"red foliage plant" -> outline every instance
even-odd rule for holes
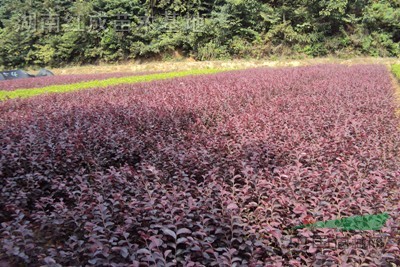
[[[357,66],[321,65],[308,67],[235,71],[199,77],[192,77],[46,96],[0,103],[0,133],[1,139],[0,174],[1,178],[0,201],[0,251],[7,262],[32,266],[48,265],[151,266],[297,266],[314,264],[377,265],[396,262],[400,255],[396,239],[400,194],[399,149],[400,139],[398,119],[395,115],[396,106],[389,74],[385,66]],[[339,217],[387,212],[392,216],[381,233],[361,232],[342,233],[326,229],[292,229],[303,222],[335,219]],[[354,238],[358,236],[373,237],[378,234],[386,238],[386,246],[377,246],[321,249],[315,245],[315,238]]]
[[[11,91],[21,89],[39,88],[54,85],[60,85],[76,83],[95,80],[103,80],[111,78],[117,78],[131,76],[135,76],[151,74],[155,72],[138,72],[136,73],[122,72],[120,73],[113,73],[91,74],[80,74],[66,75],[43,77],[38,77],[22,79],[0,81],[0,90]]]

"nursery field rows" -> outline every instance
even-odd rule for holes
[[[0,168],[0,255],[0,259],[13,265],[48,266],[219,266],[388,266],[400,263],[400,217],[400,139],[398,109],[390,72],[384,65],[318,65],[305,67],[272,69],[260,68],[131,84],[142,77],[127,77],[84,83],[81,88],[99,88],[60,94],[46,94],[33,98],[8,100],[0,103],[0,129],[1,145]],[[383,228],[376,231],[296,228],[301,225],[369,214],[380,214],[387,219]],[[361,248],[354,240],[379,240]],[[58,92],[78,87],[54,85]],[[347,241],[348,248],[338,246],[338,241]],[[172,77],[163,73],[147,77]],[[190,74],[180,71],[174,77]],[[29,96],[28,89],[18,96]],[[358,229],[347,224],[347,229]]]
[[[0,90],[5,91],[11,91],[19,89],[23,89],[40,88],[53,85],[60,85],[71,84],[88,81],[100,80],[104,80],[112,78],[117,78],[124,77],[145,75],[154,74],[150,72],[131,73],[127,72],[125,73],[112,73],[90,74],[83,74],[65,75],[45,77],[36,77],[33,79],[28,79],[8,80],[0,82]]]
[[[4,86],[1,82],[0,86],[7,88],[6,90],[0,90],[0,101],[15,98],[26,98],[49,93],[64,93],[87,89],[100,88],[116,85],[137,83],[168,79],[193,75],[211,74],[226,71],[222,69],[201,69],[199,70],[195,70],[175,72],[148,74],[144,75],[136,74],[116,74],[116,76],[108,75],[99,75],[98,79],[93,79],[98,75],[82,75],[78,77],[72,75],[55,77],[45,77],[41,78],[6,81]],[[32,81],[33,85],[31,88],[28,81]],[[39,83],[35,84],[36,79],[39,79]],[[75,84],[74,81],[83,80]],[[36,85],[45,86],[43,87],[35,87]],[[26,86],[30,88],[20,88],[23,86]]]

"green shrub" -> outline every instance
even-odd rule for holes
[[[400,64],[396,64],[392,66],[392,71],[396,76],[399,80],[400,78]]]
[[[198,50],[197,55],[197,59],[204,61],[204,60],[219,59],[227,59],[229,58],[229,54],[225,45],[219,45],[214,42],[215,41],[210,41],[210,42],[205,44],[205,45],[199,47]]]

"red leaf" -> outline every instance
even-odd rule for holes
[[[177,237],[175,232],[169,229],[165,228],[163,230],[164,234],[165,234],[172,237],[172,238],[176,239]]]
[[[230,203],[227,207],[228,210],[235,210],[239,209],[239,208],[236,203]]]
[[[308,209],[304,206],[302,205],[298,205],[294,208],[293,212],[297,214],[301,214],[306,212],[307,210]]]

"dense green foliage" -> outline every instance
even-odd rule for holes
[[[112,78],[103,80],[96,80],[64,85],[53,85],[41,88],[22,89],[18,89],[13,91],[0,91],[0,101],[8,99],[19,98],[26,98],[49,93],[62,93],[75,91],[94,88],[103,88],[109,86],[125,84],[130,84],[142,82],[147,82],[157,80],[161,80],[173,78],[182,77],[190,75],[194,75],[211,74],[226,71],[222,69],[201,69],[199,70],[195,70],[175,72],[153,74],[147,75],[116,78]]]
[[[353,55],[396,56],[400,55],[400,2],[396,0],[339,0],[335,1],[297,0],[290,1],[276,0],[261,1],[253,0],[187,1],[153,0],[69,0],[0,0],[0,66],[8,67],[25,66],[58,66],[68,64],[107,62],[144,58],[169,59],[177,52],[201,60],[228,58],[260,58],[280,55],[293,56],[322,56],[329,55],[346,56]],[[119,14],[130,14],[130,27],[125,31],[120,31],[114,27]],[[55,19],[45,19],[48,14],[58,14],[59,26],[48,27]],[[101,16],[109,18],[106,23],[92,18]],[[88,27],[96,21],[101,27]],[[151,18],[149,24],[146,16]],[[206,19],[194,19],[198,17]]]

